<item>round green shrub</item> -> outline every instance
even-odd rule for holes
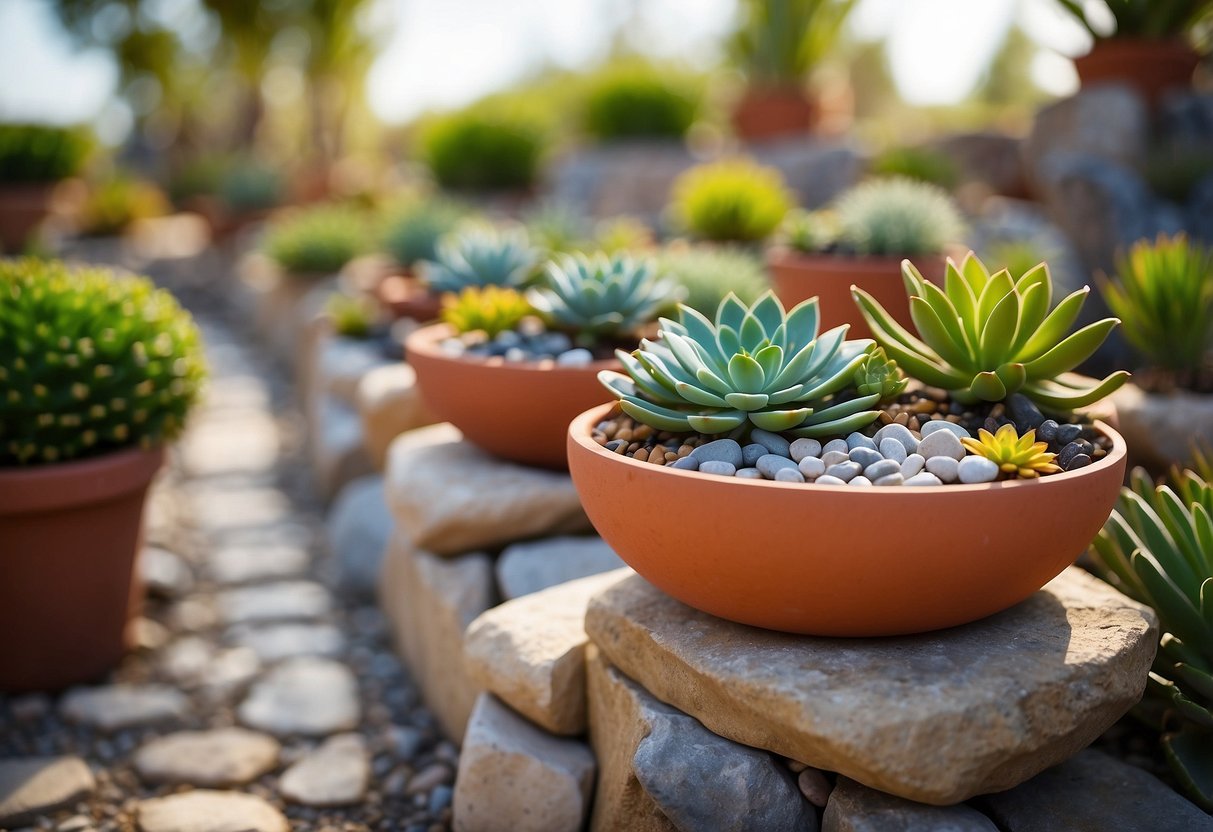
[[[205,375],[200,336],[192,320],[167,291],[156,289],[149,279],[98,268],[70,268],[59,262],[29,258],[0,261],[0,427],[0,467],[60,462],[90,457],[129,447],[151,447],[175,438],[183,427],[187,413],[196,400]]]
[[[421,155],[439,184],[447,189],[473,191],[498,191],[530,188],[536,182],[545,144],[544,129],[531,119],[496,108],[474,107],[436,119],[425,128],[420,137]]]
[[[694,122],[698,108],[698,95],[689,83],[681,82],[668,73],[651,66],[638,65],[621,67],[605,71],[591,82],[584,103],[583,126],[586,134],[603,141],[649,138],[664,139],[677,139],[683,136]]]
[[[62,180],[79,172],[90,149],[91,143],[86,133],[81,129],[19,123],[0,124],[0,183],[12,184],[25,183],[47,183]]]
[[[954,161],[947,155],[939,151],[923,147],[901,147],[888,149],[874,159],[868,169],[872,175],[884,177],[900,177],[933,184],[950,191],[960,181],[960,170]]]
[[[327,204],[303,209],[283,215],[272,222],[267,230],[263,245],[264,252],[288,273],[303,275],[325,275],[337,272],[349,261],[366,250],[368,241],[367,221],[362,213],[349,206],[334,204]]]
[[[936,186],[899,177],[869,180],[844,193],[835,203],[839,248],[862,255],[887,256],[909,256],[941,253],[946,244],[958,241],[965,231],[965,225],[955,202],[945,191]]]
[[[673,190],[673,212],[676,220],[691,233],[700,238],[713,241],[756,242],[765,239],[776,230],[793,204],[793,200],[779,172],[744,159],[732,159],[697,166],[685,172],[676,180]]]
[[[686,289],[687,296],[683,303],[708,316],[714,316],[721,301],[732,291],[747,305],[753,304],[769,287],[765,269],[761,260],[753,254],[736,248],[695,246],[678,246],[665,249],[658,257],[656,273],[661,277],[667,277]]]
[[[99,236],[121,233],[137,220],[165,215],[169,208],[167,200],[159,188],[150,182],[125,174],[119,173],[90,184],[88,194],[81,208],[80,227],[85,234]]]
[[[468,215],[468,209],[454,202],[445,199],[422,198],[405,200],[387,211],[381,233],[381,247],[400,265],[409,269],[420,261],[435,259],[437,241],[457,226]]]

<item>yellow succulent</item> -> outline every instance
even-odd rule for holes
[[[1021,438],[1013,425],[1005,424],[993,434],[981,428],[977,439],[966,437],[961,439],[962,444],[971,452],[984,457],[996,463],[1004,474],[1021,478],[1035,478],[1041,474],[1054,473],[1061,469],[1053,461],[1056,454],[1047,451],[1047,443],[1035,441],[1035,430],[1029,430]]]
[[[459,294],[449,293],[443,297],[442,319],[459,333],[482,331],[491,339],[502,332],[515,328],[526,317],[536,313],[528,299],[515,289],[490,285],[482,287],[466,287]]]

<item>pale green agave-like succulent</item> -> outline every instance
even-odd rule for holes
[[[539,251],[532,246],[525,229],[497,229],[491,226],[469,225],[442,237],[436,247],[436,260],[423,262],[423,277],[431,290],[438,293],[458,293],[466,288],[493,285],[519,289],[529,282],[539,259]]]
[[[1092,385],[1089,379],[1071,375],[1072,370],[1096,351],[1119,321],[1113,317],[1100,320],[1067,335],[1090,291],[1086,286],[1064,298],[1051,311],[1053,288],[1047,264],[1041,263],[1014,281],[1006,270],[993,273],[971,252],[958,267],[949,259],[946,269],[944,289],[926,280],[909,261],[903,261],[902,271],[917,337],[900,325],[865,291],[852,286],[852,294],[875,339],[906,373],[926,384],[947,389],[954,400],[964,403],[1001,401],[1019,391],[1047,410],[1064,413],[1093,403],[1119,388],[1129,377],[1128,372],[1118,371]]]
[[[547,285],[528,291],[528,298],[535,309],[550,320],[555,327],[575,333],[579,340],[588,342],[633,331],[655,319],[661,310],[681,298],[685,291],[671,281],[658,279],[652,261],[633,259],[624,255],[607,256],[600,254],[593,256],[561,256],[549,264],[546,271]]]
[[[871,423],[879,414],[870,409],[879,399],[879,393],[834,402],[833,396],[853,386],[855,372],[866,360],[871,341],[845,341],[846,324],[818,335],[819,315],[816,297],[804,302],[787,312],[770,290],[748,308],[732,293],[720,303],[714,322],[685,305],[679,305],[681,323],[661,318],[659,341],[642,340],[640,348],[631,354],[616,351],[628,375],[603,370],[598,379],[621,401],[622,410],[635,419],[661,430],[720,434],[751,426],[803,437],[817,437],[848,433]]]

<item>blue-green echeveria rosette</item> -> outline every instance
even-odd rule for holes
[[[749,307],[731,293],[720,304],[714,322],[685,305],[679,307],[681,322],[661,318],[658,341],[644,340],[634,353],[616,352],[628,375],[604,370],[598,378],[619,399],[624,413],[659,430],[720,434],[751,427],[803,437],[819,437],[850,433],[872,423],[879,414],[870,408],[878,402],[879,393],[843,399],[837,395],[853,386],[855,372],[865,360],[872,341],[846,341],[846,324],[818,335],[819,317],[817,299],[809,299],[787,312],[770,290]]]

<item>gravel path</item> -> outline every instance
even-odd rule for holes
[[[153,490],[143,567],[150,593],[139,628],[140,646],[107,681],[60,695],[0,696],[0,828],[34,827],[65,832],[228,828],[434,832],[450,828],[450,799],[458,750],[443,739],[388,642],[385,624],[374,605],[341,594],[323,557],[320,519],[299,454],[301,423],[283,380],[206,292],[191,303],[205,334],[213,376],[208,397]],[[30,757],[57,758],[82,757],[92,774],[70,764],[45,765],[42,779],[29,777]],[[35,808],[19,818],[12,808],[18,798]]]

